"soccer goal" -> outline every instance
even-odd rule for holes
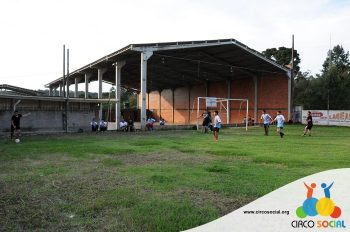
[[[249,107],[249,103],[248,99],[236,99],[226,98],[206,97],[198,97],[197,99],[197,129],[199,129],[199,120],[198,120],[201,116],[200,113],[201,109],[203,112],[203,107],[205,107],[204,111],[218,111],[220,116],[223,122],[226,118],[226,124],[230,124],[231,118],[230,111],[231,113],[231,102],[237,101],[240,102],[239,108],[238,110],[238,114],[245,114],[245,120],[244,120],[246,131],[248,130]],[[242,106],[245,102],[245,108],[246,108],[245,112],[241,112]]]

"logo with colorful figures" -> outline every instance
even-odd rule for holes
[[[341,215],[341,209],[339,206],[335,205],[335,203],[331,198],[331,194],[330,190],[334,183],[335,182],[333,182],[327,186],[327,184],[322,182],[321,186],[323,189],[324,193],[324,197],[318,199],[314,197],[313,196],[313,192],[316,187],[316,183],[311,183],[310,187],[309,185],[307,185],[304,181],[304,184],[307,189],[307,197],[302,206],[298,207],[296,211],[296,215],[300,218],[304,218],[308,216],[315,216],[319,215],[324,216],[329,216],[332,218],[339,218]]]

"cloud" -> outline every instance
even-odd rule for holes
[[[332,45],[342,44],[346,51],[350,49],[350,32],[343,27],[350,22],[350,3],[344,0],[305,0],[284,1],[270,0],[260,1],[256,0],[238,1],[221,0],[213,1],[205,0],[179,1],[153,0],[144,1],[138,0],[123,1],[107,0],[94,1],[90,0],[77,0],[73,1],[65,0],[34,0],[30,1],[18,0],[4,2],[0,11],[1,39],[0,47],[1,51],[0,60],[3,68],[0,77],[0,82],[33,88],[43,88],[43,85],[61,76],[62,72],[62,45],[66,44],[71,53],[71,69],[74,70],[103,56],[119,49],[131,43],[145,43],[190,40],[234,38],[256,50],[262,51],[267,48],[284,46],[291,47],[291,36],[295,33],[295,47],[301,55],[301,68],[316,73],[322,68],[322,64],[330,47],[330,33],[332,38]]]

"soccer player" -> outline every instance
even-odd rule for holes
[[[156,120],[151,116],[150,115],[146,122],[146,128],[150,131],[154,131],[154,126],[153,125]]]
[[[211,118],[209,110],[208,112],[203,112],[203,113],[199,118],[203,117],[201,118],[203,118],[202,127],[202,132],[204,133],[208,133],[208,129],[211,122]]]
[[[219,114],[218,111],[215,111],[214,114],[215,115],[214,120],[213,133],[215,142],[216,141],[218,141],[218,134],[221,127],[221,120],[218,114]]]
[[[273,120],[271,116],[268,114],[267,114],[265,109],[263,109],[263,115],[262,113],[261,118],[263,121],[264,128],[265,134],[265,136],[268,136],[269,125],[271,120]]]
[[[307,124],[304,129],[304,133],[303,136],[304,136],[308,133],[310,137],[311,135],[311,130],[313,126],[313,121],[311,111],[308,111],[308,115],[306,120],[307,122]]]
[[[282,132],[284,125],[285,119],[283,115],[282,115],[280,110],[279,112],[278,110],[277,115],[271,122],[272,123],[276,121],[277,121],[277,132],[280,136],[282,139],[285,134]]]
[[[29,115],[30,115],[30,113],[24,114],[25,115],[19,114],[17,110],[15,110],[13,115],[11,119],[11,141],[14,135],[16,139],[17,139],[21,137],[20,120],[21,117],[25,117]]]

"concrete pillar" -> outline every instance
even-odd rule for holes
[[[253,77],[254,85],[254,119],[255,121],[254,120],[255,124],[258,120],[257,121],[258,115],[258,77],[256,76]]]
[[[74,97],[76,98],[80,97],[78,95],[78,84],[80,80],[80,78],[76,77],[75,80],[75,86]]]
[[[227,112],[228,110],[227,124],[230,124],[231,122],[231,101],[228,101],[228,105]],[[227,98],[231,99],[231,83],[232,83],[231,79],[227,81]]]
[[[141,96],[141,130],[145,130],[146,128],[146,104],[147,84],[147,62],[149,58],[153,55],[153,51],[145,51],[141,52]]]
[[[49,96],[52,96],[53,94],[53,89],[50,85],[49,90]]]
[[[89,87],[89,83],[91,75],[92,74],[87,74],[89,73],[85,74],[85,99],[89,98],[88,97]]]
[[[103,69],[98,69],[98,75],[97,73],[98,77],[98,99],[101,99],[102,97],[102,85],[103,73],[104,75]]]
[[[102,99],[102,83],[103,75],[106,71],[106,69],[98,69],[98,99]],[[99,116],[99,120],[102,120],[102,107],[103,109],[102,103],[100,103]]]
[[[115,63],[116,71],[116,89],[115,93],[116,101],[115,113],[116,119],[116,129],[120,129],[119,125],[121,118],[121,100],[120,102],[121,96],[121,70],[123,66],[124,66],[126,62],[124,61],[119,62]]]

